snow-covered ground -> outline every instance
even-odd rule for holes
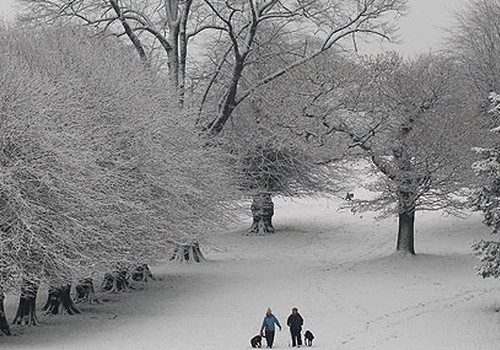
[[[208,238],[205,244],[208,262],[202,265],[184,265],[168,264],[156,267],[153,271],[160,280],[146,285],[143,290],[101,297],[107,299],[103,305],[84,306],[82,315],[41,316],[42,326],[24,329],[13,327],[18,336],[0,337],[0,349],[249,349],[249,338],[258,333],[266,308],[270,305],[283,324],[293,306],[297,306],[305,319],[305,327],[315,333],[314,349],[500,349],[500,283],[495,280],[483,280],[474,274],[475,258],[471,255],[470,241],[490,236],[479,215],[473,215],[464,220],[433,213],[417,213],[416,245],[417,257],[406,257],[393,254],[397,226],[395,220],[375,221],[372,215],[353,215],[349,212],[338,212],[338,200],[277,201],[275,220],[276,234],[264,237],[250,237],[242,235],[249,223],[234,228],[226,233]],[[289,347],[289,332],[285,329],[276,336],[276,349]],[[16,300],[11,296],[6,303],[10,318],[14,314]]]

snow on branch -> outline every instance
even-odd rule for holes
[[[36,33],[26,30],[3,28],[0,34],[5,50],[0,53],[0,119],[1,125],[0,154],[0,284],[6,289],[17,288],[23,282],[62,284],[113,268],[153,262],[166,256],[174,243],[189,244],[218,229],[228,221],[233,211],[230,169],[222,155],[202,147],[196,134],[189,129],[184,115],[176,107],[162,77],[154,75],[146,66],[137,64],[131,53],[105,38],[92,38],[84,31],[40,27]]]

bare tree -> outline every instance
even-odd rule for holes
[[[234,158],[235,168],[234,177],[241,191],[252,198],[251,208],[253,221],[248,233],[260,235],[275,232],[272,220],[275,211],[273,198],[278,197],[328,196],[339,189],[338,175],[342,166],[340,162],[332,166],[330,161],[342,158],[326,142],[322,145],[307,137],[294,126],[286,127],[295,123],[295,113],[300,113],[301,107],[296,106],[304,100],[301,94],[306,92],[309,78],[298,74],[303,73],[308,63],[284,76],[280,77],[262,87],[240,104],[234,112],[234,116],[224,130],[223,145]],[[271,72],[289,56],[293,56],[302,49],[300,44],[295,46],[286,33],[276,32],[272,40],[263,41],[259,39],[260,44],[249,58],[244,85],[249,85]],[[318,73],[309,70],[305,75]]]
[[[399,14],[405,9],[405,0],[351,0],[347,1],[329,0],[288,1],[266,0],[225,1],[215,0],[158,0],[154,1],[120,0],[108,0],[104,1],[92,0],[19,0],[26,4],[31,14],[24,18],[52,21],[76,20],[86,25],[93,26],[105,33],[127,37],[143,60],[148,60],[151,55],[160,48],[166,53],[169,74],[172,86],[177,87],[179,94],[179,100],[182,106],[185,90],[188,41],[206,30],[215,30],[227,36],[231,47],[226,54],[231,56],[231,75],[224,84],[225,88],[218,104],[216,118],[210,122],[206,128],[212,134],[219,134],[235,108],[256,89],[326,51],[344,38],[354,38],[359,34],[372,34],[388,39],[394,28],[384,15],[391,12]],[[320,37],[322,43],[321,47],[298,58],[273,72],[255,84],[240,92],[238,90],[250,54],[257,45],[256,38],[260,33],[265,31],[268,23],[285,30],[295,32],[299,29],[302,34]],[[218,77],[217,68],[214,75]]]
[[[449,43],[449,47],[454,54],[462,61],[464,69],[464,73],[469,76],[471,89],[475,88],[478,92],[479,99],[482,100],[489,91],[500,91],[500,65],[498,58],[500,55],[500,3],[495,0],[473,0],[455,12],[455,24],[450,28]]]
[[[263,86],[331,49],[335,45],[345,38],[355,39],[360,34],[376,35],[388,39],[393,29],[385,14],[393,12],[399,15],[405,8],[405,2],[396,0],[388,1],[371,0],[341,1],[296,1],[283,2],[274,0],[264,1],[251,0],[232,3],[220,3],[210,0],[203,0],[216,16],[218,24],[222,27],[229,40],[230,48],[221,59],[221,63],[228,62],[230,72],[222,83],[221,93],[214,112],[215,116],[206,127],[210,134],[215,135],[220,133],[237,106],[255,91]],[[266,39],[266,31],[271,29],[302,35],[304,39],[302,46],[306,46],[307,36],[314,34],[321,43],[313,50],[306,50],[289,61],[283,61],[282,66],[274,70],[240,92],[244,79],[244,72],[249,63],[251,55],[260,45],[258,38],[272,40],[273,30]],[[218,79],[218,71],[214,73],[213,79]],[[214,85],[210,82],[209,89]]]
[[[59,24],[69,22],[77,23],[94,28],[100,33],[117,37],[126,37],[135,49],[141,60],[147,63],[162,66],[165,59],[171,86],[177,90],[179,103],[182,107],[185,97],[186,67],[188,55],[188,41],[207,29],[218,29],[206,15],[195,0],[156,0],[152,1],[130,0],[29,0],[18,0],[28,8],[22,18],[27,21]]]
[[[302,113],[310,118],[315,118],[323,128],[322,136],[346,137],[350,142],[349,149],[362,151],[370,161],[375,171],[377,181],[370,188],[379,194],[370,200],[352,200],[353,210],[379,210],[382,216],[397,214],[399,223],[396,250],[414,254],[415,213],[419,210],[443,210],[453,213],[467,207],[467,189],[472,177],[470,169],[473,159],[470,149],[478,137],[476,128],[471,116],[467,114],[466,93],[461,88],[459,72],[461,68],[454,60],[443,56],[424,55],[412,60],[404,60],[393,53],[348,64],[342,63],[349,78],[340,78],[341,72],[337,71],[330,81],[344,79],[345,85],[336,87],[325,86],[323,93],[319,92]]]
[[[330,194],[336,189],[334,185],[335,176],[339,173],[332,168],[318,162],[314,152],[305,145],[294,138],[287,138],[285,135],[257,129],[250,134],[230,138],[228,145],[235,158],[236,167],[234,176],[241,191],[246,194],[252,196],[251,210],[253,218],[253,222],[248,234],[263,235],[276,232],[271,220],[274,214],[274,204],[272,198],[277,196],[288,197],[298,197],[324,195]]]

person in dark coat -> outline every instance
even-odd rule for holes
[[[265,336],[267,344],[267,348],[272,348],[274,342],[275,330],[275,325],[277,325],[278,326],[280,331],[282,330],[281,324],[280,323],[276,317],[272,314],[272,312],[271,308],[268,308],[261,327],[260,334],[262,336],[264,336],[264,329],[265,331]]]
[[[294,347],[298,345],[300,347],[302,344],[301,333],[303,324],[303,320],[302,316],[298,313],[298,310],[295,306],[292,310],[292,314],[288,317],[287,322],[288,327],[289,325],[292,341],[292,347]]]

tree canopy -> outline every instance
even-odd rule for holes
[[[74,27],[41,28],[36,32],[4,27],[0,35],[0,41],[5,49],[0,55],[0,85],[1,159],[0,285],[10,289],[25,281],[59,283],[105,271],[117,264],[151,263],[165,254],[175,243],[188,243],[213,230],[229,219],[228,198],[232,198],[228,169],[217,153],[204,149],[196,134],[188,127],[171,94],[165,87],[161,77],[155,75],[117,44],[107,39],[93,38],[86,32]]]

